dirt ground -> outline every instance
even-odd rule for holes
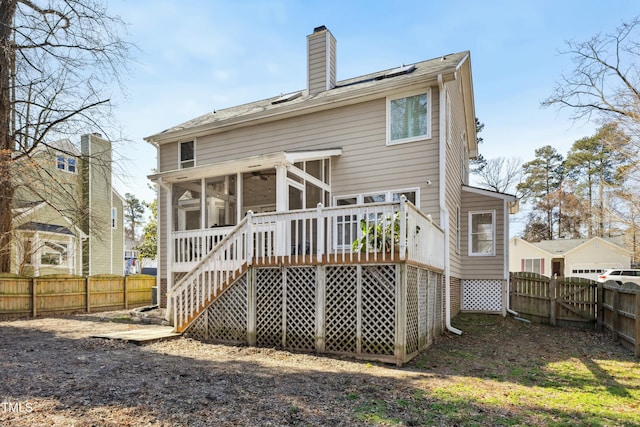
[[[461,336],[445,335],[433,346],[403,368],[342,358],[321,357],[266,348],[254,348],[219,345],[182,338],[139,346],[132,344],[90,337],[96,334],[140,328],[157,319],[152,312],[145,318],[124,311],[120,312],[47,318],[0,321],[0,425],[15,426],[280,426],[288,425],[339,426],[383,425],[356,417],[354,396],[372,396],[383,401],[398,402],[446,382],[449,375],[481,375],[491,364],[493,370],[525,362],[533,356],[552,358],[592,351],[628,356],[628,351],[601,334],[528,324],[509,318],[473,315],[459,316],[454,324],[466,332]],[[417,425],[422,423],[399,405],[395,415],[402,425]],[[482,358],[463,356],[472,351],[480,354]],[[438,425],[451,425],[443,418]]]

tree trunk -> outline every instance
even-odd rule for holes
[[[14,47],[12,42],[13,20],[16,8],[16,0],[3,0],[0,4],[0,272],[9,272],[10,268],[12,233],[12,214],[14,187],[11,177],[12,154],[14,149],[10,122],[12,108],[11,97],[11,79],[13,64]]]

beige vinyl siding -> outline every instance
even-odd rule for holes
[[[450,129],[450,134],[446,136],[445,150],[446,202],[446,206],[449,212],[449,219],[448,223],[449,231],[450,272],[452,277],[463,278],[463,267],[461,255],[456,254],[457,232],[456,215],[457,207],[461,207],[462,203],[461,186],[463,182],[463,172],[460,159],[464,152],[463,140],[462,135],[465,130],[463,101],[457,80],[445,84],[445,92],[449,96],[444,98],[451,103],[451,123],[448,127],[446,113],[446,106],[441,107],[444,115],[445,113],[444,127]],[[460,238],[461,244],[467,237],[462,232]],[[465,217],[461,216],[461,226],[465,222]]]
[[[335,86],[335,81],[336,71],[335,67],[336,61],[336,41],[327,30],[319,34],[313,34],[309,36],[308,41],[309,58],[308,69],[308,89],[311,94],[322,92],[328,89],[327,84],[327,79],[330,88]],[[328,70],[326,51],[329,48],[330,66]]]
[[[199,137],[196,146],[196,162],[199,166],[257,155],[291,150],[342,148],[342,155],[332,158],[332,196],[356,194],[375,191],[420,188],[420,208],[439,222],[438,194],[439,162],[438,152],[439,124],[438,89],[432,86],[431,139],[390,146],[386,146],[386,97],[320,112],[231,130]],[[176,169],[178,151],[175,142],[161,145],[159,155],[161,172]],[[163,270],[166,265],[166,219],[167,212],[165,191],[161,191],[161,210],[159,220],[161,244],[160,264]],[[411,90],[426,90],[428,86],[420,85]]]
[[[504,268],[505,243],[504,228],[504,201],[501,199],[464,191],[463,196],[461,227],[462,231],[461,254],[461,259],[463,266],[462,275],[462,279],[505,279]],[[490,210],[495,211],[495,256],[468,256],[469,250],[469,231],[468,227],[469,217],[469,213],[473,211],[488,211]]]

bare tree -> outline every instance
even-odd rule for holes
[[[98,131],[108,138],[113,124],[110,98],[112,89],[120,87],[120,78],[127,69],[130,45],[121,38],[125,25],[120,18],[109,15],[104,5],[94,0],[1,0],[0,5],[0,272],[9,271],[12,234],[13,201],[16,187],[16,164],[30,158],[42,147],[47,147],[48,142],[66,137]]]
[[[573,119],[584,119],[595,115],[604,122],[613,123],[619,121],[629,134],[640,136],[640,70],[637,63],[640,58],[640,44],[639,40],[640,16],[624,23],[611,34],[598,34],[585,42],[567,41],[568,50],[561,52],[571,56],[576,67],[571,74],[563,75],[557,84],[552,95],[542,102],[542,106],[554,106],[573,109]]]
[[[521,182],[523,178],[523,173],[522,160],[518,158],[510,158],[498,157],[485,160],[482,168],[473,171],[478,178],[478,185],[485,188],[498,192],[518,195],[517,184]]]

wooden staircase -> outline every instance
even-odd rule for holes
[[[194,320],[243,274],[248,270],[253,244],[249,226],[250,216],[247,216],[223,239],[185,276],[168,292],[169,309],[173,312],[173,324],[175,332],[180,333],[184,332]]]

